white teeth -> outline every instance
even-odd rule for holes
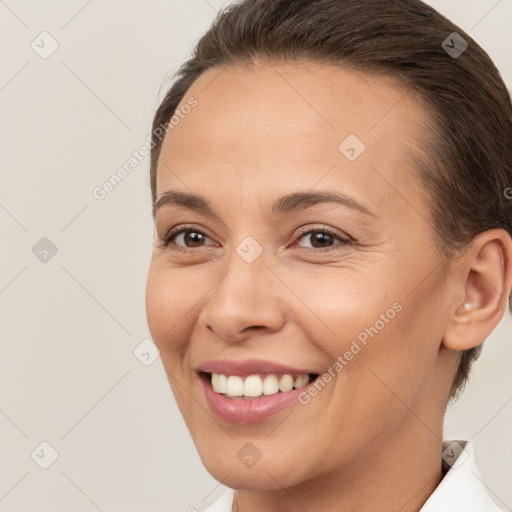
[[[244,396],[249,397],[259,397],[262,393],[262,387],[263,387],[261,378],[257,375],[251,375],[245,379],[244,386]]]
[[[252,375],[245,377],[230,375],[212,373],[211,378],[211,384],[215,392],[224,394],[230,397],[245,397],[252,398],[259,397],[263,395],[272,395],[281,392],[287,392],[293,389],[301,388],[309,383],[309,374],[298,375],[294,378],[292,375],[288,374],[281,375],[279,379],[275,374],[266,375],[263,380],[259,375]]]
[[[219,393],[226,393],[227,391],[227,379],[226,375],[220,374],[218,374],[218,378],[217,387]]]
[[[279,382],[279,390],[282,392],[287,392],[293,389],[294,384],[294,380],[291,375],[286,374],[281,377],[281,378]]]
[[[277,377],[274,375],[267,375],[264,380],[263,383],[262,390],[264,395],[269,395],[276,394],[279,390]]]
[[[302,387],[309,383],[309,375],[304,375],[297,377],[294,382],[294,387],[297,389]]]
[[[244,392],[244,384],[242,378],[237,376],[228,376],[227,381],[226,392],[228,396],[233,397],[243,396]]]

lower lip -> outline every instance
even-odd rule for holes
[[[263,396],[257,398],[247,399],[228,398],[214,391],[212,387],[206,378],[199,376],[205,392],[205,396],[210,409],[215,416],[222,420],[234,423],[246,425],[257,423],[267,420],[288,407],[297,402],[299,394],[305,390],[307,386],[287,392],[279,392],[273,395]]]

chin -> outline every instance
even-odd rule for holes
[[[229,448],[216,446],[210,442],[206,448],[196,443],[197,451],[205,468],[211,476],[222,484],[233,489],[274,490],[280,490],[284,487],[291,487],[309,478],[303,457],[292,458],[284,452],[277,456],[275,450],[268,450],[269,456],[265,457],[264,452],[259,459],[256,450],[250,441],[243,441],[232,438]],[[203,442],[207,438],[202,436]],[[251,461],[251,452],[253,456]]]

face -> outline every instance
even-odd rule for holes
[[[439,427],[455,363],[440,348],[450,299],[450,270],[435,246],[428,196],[416,178],[408,153],[420,150],[425,112],[413,94],[393,81],[328,65],[300,63],[209,70],[192,85],[181,104],[194,97],[198,104],[165,135],[157,172],[157,207],[154,251],[148,276],[146,302],[148,323],[179,407],[207,471],[230,487],[271,489],[311,483],[330,475],[386,460],[384,451],[400,450],[400,444],[432,436],[424,424]],[[227,376],[214,377],[217,393],[209,382],[213,373]],[[186,199],[185,195],[201,196],[202,201]]]

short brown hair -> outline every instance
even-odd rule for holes
[[[176,74],[173,83],[154,116],[153,131],[169,122],[181,100],[195,80],[211,67],[253,63],[255,59],[282,60],[306,59],[316,62],[349,66],[362,71],[394,77],[418,91],[430,115],[430,133],[425,133],[424,149],[429,162],[415,161],[417,172],[431,196],[436,238],[440,251],[449,258],[459,252],[479,233],[492,228],[502,228],[512,234],[512,201],[506,192],[512,185],[512,107],[509,93],[500,73],[488,55],[467,33],[429,6],[419,0],[241,0],[224,8],[197,44],[190,59],[183,64]],[[481,345],[462,352],[449,397],[456,398],[467,381],[472,364],[482,350]],[[163,139],[153,136],[150,171],[152,197],[156,201],[156,169]],[[448,40],[449,47],[462,49],[460,36],[468,44],[461,55],[450,55],[443,42]]]

